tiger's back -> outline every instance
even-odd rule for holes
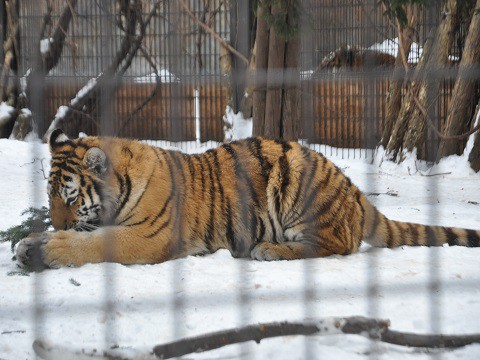
[[[123,263],[156,263],[188,255],[210,253],[225,247],[236,257],[251,257],[258,260],[292,259],[354,253],[364,239],[375,246],[425,245],[452,245],[479,246],[480,231],[428,226],[389,220],[374,208],[354,184],[331,162],[322,155],[293,142],[254,138],[229,143],[201,154],[191,155],[161,149],[132,140],[91,137],[71,141],[58,130],[51,135],[52,167],[49,180],[49,193],[52,221],[58,231],[23,240],[17,250],[17,256],[23,265],[32,262],[27,250],[41,241],[41,259],[46,266],[79,265],[88,262],[113,261]]]

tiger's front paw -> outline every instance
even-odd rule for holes
[[[268,242],[260,242],[253,248],[250,255],[252,259],[262,261],[266,261],[283,260],[284,258],[281,251],[280,245]]]
[[[41,271],[49,267],[48,266],[44,259],[44,253],[43,246],[48,242],[49,238],[49,234],[45,232],[41,233],[32,234],[28,237],[21,240],[18,244],[16,248],[16,259],[18,266],[29,270],[36,271]]]
[[[59,231],[57,232],[46,232],[38,234],[33,234],[19,242],[17,246],[16,253],[17,264],[21,267],[34,271],[41,271],[47,268],[58,268],[62,266],[78,266],[84,263],[79,260],[75,250],[65,231]]]

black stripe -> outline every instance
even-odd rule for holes
[[[330,181],[332,175],[331,168],[328,168],[327,173],[324,180],[318,181],[310,193],[307,195],[306,200],[302,206],[302,211],[298,214],[297,218],[285,224],[284,228],[291,228],[293,223],[300,221],[306,213],[311,207],[313,203],[316,199],[321,187],[328,185]],[[308,184],[307,189],[310,188],[311,184]]]
[[[56,167],[74,174],[76,173],[76,170],[67,164],[67,162],[63,161],[55,162],[57,161],[52,161],[51,167],[53,168]]]
[[[234,169],[237,179],[244,180],[247,185],[248,189],[249,189],[250,195],[254,203],[255,207],[259,208],[259,202],[257,194],[255,190],[252,182],[242,163],[238,157],[238,155],[231,145],[234,143],[232,143],[223,145],[223,147],[232,157],[234,161]]]
[[[265,237],[266,228],[265,224],[262,218],[260,218],[260,232],[258,236],[257,237],[257,241],[263,241],[264,235]]]
[[[183,166],[182,165],[180,156],[182,154],[176,151],[170,151],[169,153],[171,157],[172,158],[177,170],[175,173],[179,173],[181,176],[182,184],[180,185],[185,186],[186,182],[185,174],[183,170]]]
[[[387,246],[388,248],[392,248],[394,243],[392,227],[392,222],[384,216],[383,217],[383,218],[385,222],[387,230]]]
[[[367,236],[368,237],[370,237],[375,234],[377,228],[379,223],[379,218],[380,214],[378,210],[375,207],[371,206],[373,207],[374,217],[372,225],[371,230]]]
[[[322,203],[318,207],[313,213],[307,216],[302,219],[301,216],[297,221],[287,227],[293,228],[302,224],[307,223],[307,224],[313,221],[317,221],[319,216],[323,213],[329,216],[320,221],[316,222],[315,226],[322,228],[330,225],[333,220],[337,215],[341,208],[341,204],[348,194],[344,193],[342,194],[342,198],[339,202],[339,207],[334,211],[329,211],[336,200],[340,199],[340,193],[336,192],[330,196]],[[337,219],[339,224],[341,219]],[[344,216],[345,218],[346,211]]]
[[[51,158],[53,158],[56,159],[60,157],[59,155],[63,155],[65,157],[71,158],[75,158],[81,160],[81,158],[72,150],[64,150],[60,151],[57,151],[55,152],[55,156]]]
[[[129,199],[131,192],[131,182],[130,178],[128,174],[126,174],[125,177],[125,192],[122,197],[123,197],[119,207],[116,210],[115,214],[115,218],[117,218],[120,213],[125,206]]]
[[[279,161],[280,171],[282,178],[281,186],[280,190],[282,195],[285,195],[286,189],[289,186],[290,182],[290,167],[287,159],[285,154],[284,156],[280,157]]]
[[[426,234],[426,245],[429,246],[435,246],[436,244],[436,236],[432,226],[425,226]]]
[[[227,199],[226,214],[227,225],[226,228],[226,237],[228,242],[229,242],[232,253],[235,253],[237,249],[237,245],[235,239],[235,233],[234,233],[232,217],[230,202]]]
[[[125,224],[125,226],[130,226],[128,227],[139,225],[144,223],[148,221],[149,217],[150,216],[148,216],[143,219],[137,222],[129,224]]]
[[[135,217],[135,213],[133,212],[131,212],[127,217],[122,220],[123,221],[118,222],[118,225],[120,225],[131,219],[134,215]]]
[[[419,243],[419,233],[416,225],[412,223],[407,223],[409,228],[413,244],[416,245],[420,244]]]
[[[447,238],[447,244],[448,242],[449,246],[453,246],[458,245],[457,237],[458,239],[458,237],[451,228],[447,227],[443,227],[442,229],[443,229]]]
[[[269,219],[270,225],[272,229],[273,234],[271,235],[273,236],[272,240],[274,243],[278,243],[278,241],[276,231],[272,217],[268,213],[268,217]]]
[[[194,225],[193,231],[197,238],[201,238],[200,233],[199,226],[200,220],[199,222],[200,216],[200,208],[205,198],[205,185],[204,168],[203,164],[202,159],[198,154],[196,154],[191,158],[196,160],[199,164],[200,168],[201,181],[202,201],[197,201],[196,203],[196,207]]]
[[[356,201],[359,206],[360,206],[361,212],[360,234],[361,237],[363,237],[365,224],[365,210],[362,204],[361,199],[361,192],[357,190],[356,195]]]
[[[174,180],[173,176],[174,176],[172,163],[166,159],[166,154],[167,154],[165,150],[158,148],[154,148],[154,151],[156,156],[160,163],[164,163],[159,153],[160,152],[162,152],[163,159],[165,159],[165,161],[169,170],[170,174],[170,180],[171,186],[170,193],[168,197],[162,207],[159,213],[154,217],[150,223],[150,226],[154,224],[161,216],[163,216],[171,200],[173,199],[174,195]]]
[[[265,183],[268,183],[269,176],[272,166],[264,156],[262,155],[261,150],[261,142],[259,138],[251,138],[247,139],[247,144],[248,148],[251,153],[259,162],[261,169],[261,174],[263,179]]]
[[[76,142],[76,144],[72,144],[72,146],[80,147],[88,150],[88,149],[92,148],[91,147],[85,144],[84,144],[82,139],[78,139]]]
[[[195,193],[196,188],[195,185],[195,168],[192,161],[192,157],[188,155],[187,156],[185,153],[184,158],[188,165],[190,175],[191,187],[192,193]]]
[[[91,203],[93,204],[93,199],[91,189],[92,188],[91,185],[87,185],[86,190],[86,192],[89,198]]]
[[[258,219],[254,207],[251,207],[250,214],[250,218],[251,223],[250,225],[251,239],[254,243],[256,241],[258,229],[257,230],[258,224]]]
[[[155,236],[161,231],[166,228],[169,224],[171,219],[170,215],[169,218],[156,230],[150,234],[145,236],[148,238],[151,238]]]
[[[292,148],[290,144],[286,141],[282,139],[274,139],[274,142],[282,146],[282,150],[283,154],[284,154]]]
[[[468,247],[480,247],[480,238],[475,230],[467,229],[466,230],[467,233]]]
[[[214,170],[220,194],[220,198],[221,202],[220,204],[220,208],[223,213],[225,199],[223,186],[220,180],[219,171],[220,173],[220,168],[217,151],[213,151],[214,163],[215,168]]]
[[[131,158],[133,158],[133,156],[134,156],[132,152],[129,148],[128,146],[123,146],[121,151]]]
[[[114,173],[119,184],[120,189],[118,197],[116,202],[119,203],[121,198],[122,197],[125,190],[125,183],[123,179],[120,174],[116,171]]]
[[[199,163],[201,172],[201,181],[202,195],[202,199],[204,199],[205,185],[205,178],[203,161],[201,160],[205,157],[202,157],[197,154],[195,154],[194,157]]]
[[[204,239],[206,245],[209,252],[213,251],[212,243],[214,236],[214,230],[215,223],[214,225],[215,217],[215,186],[212,167],[209,160],[208,156],[206,156],[205,159],[207,166],[209,176],[210,184],[209,195],[210,193],[210,214],[209,221],[207,225],[207,233]]]
[[[130,218],[129,215],[133,213],[137,206],[140,202],[147,190],[150,184],[151,179],[154,177],[155,167],[151,174],[144,189],[142,193],[137,200],[130,210],[129,214],[127,214],[127,217]],[[125,221],[120,222],[121,223]]]
[[[301,196],[302,189],[304,193],[306,189],[304,186],[305,175],[306,165],[304,164],[310,165],[311,153],[309,149],[305,147],[301,147],[301,150],[304,156],[304,163],[300,171],[300,180],[293,202],[291,206],[291,212],[285,221],[291,222],[292,218],[296,213],[296,208]],[[310,172],[310,182],[317,170],[318,164],[318,157],[315,157],[313,167]]]
[[[173,197],[172,192],[171,192],[169,196],[166,200],[161,209],[159,213],[150,221],[150,225],[153,225],[160,217],[164,215],[167,208],[169,204]]]

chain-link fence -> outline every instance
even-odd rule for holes
[[[358,315],[376,317],[390,316],[408,330],[427,333],[458,332],[478,332],[478,326],[468,321],[467,311],[475,318],[480,315],[478,270],[471,269],[474,260],[465,259],[466,269],[459,265],[466,253],[452,248],[378,251],[363,247],[359,254],[288,262],[275,266],[244,259],[234,259],[223,251],[209,257],[195,257],[154,265],[123,266],[118,264],[86,265],[79,269],[46,270],[20,283],[33,289],[21,302],[0,311],[10,327],[17,320],[9,314],[19,312],[22,319],[28,314],[32,324],[30,338],[53,340],[53,345],[38,344],[35,353],[47,358],[113,357],[116,350],[122,351],[122,358],[154,357],[150,349],[134,347],[141,343],[155,345],[216,330],[274,321]],[[38,134],[45,134],[54,122],[73,138],[81,133],[141,139],[166,148],[172,144],[189,153],[202,151],[225,139],[225,128],[232,125],[225,116],[227,106],[248,113],[249,69],[220,44],[225,40],[249,59],[254,42],[255,14],[251,2],[237,0],[139,1],[77,0],[58,61],[45,76],[31,79],[29,98]],[[427,173],[422,164],[413,177],[395,167],[379,169],[373,151],[381,140],[398,45],[397,29],[377,1],[312,0],[303,2],[304,15],[301,28],[299,141],[333,159],[359,186],[371,201],[393,218],[448,226],[471,227],[479,223],[476,177],[449,177],[445,172]],[[212,356],[216,358],[337,358],[344,357],[373,358],[417,357],[450,358],[463,355],[473,359],[480,351],[477,345],[464,352],[407,350],[334,334],[332,338],[292,338],[263,345],[260,351],[248,343]],[[73,1],[19,1],[20,73],[26,76],[37,61],[59,44],[55,43],[54,28]],[[417,19],[408,65],[415,68],[430,32],[438,26],[442,16],[440,3],[413,10]],[[445,73],[439,95],[429,107],[429,114],[438,130],[443,128],[455,78]],[[39,175],[38,162],[32,165],[30,202],[46,206],[46,180]],[[427,128],[426,158],[432,159],[439,140],[432,128]],[[214,158],[203,169],[202,182],[214,182]],[[33,145],[31,159],[48,158],[45,145]],[[202,201],[227,196],[219,185],[215,185]],[[461,44],[455,42],[450,53],[452,64],[459,60]],[[122,190],[133,197],[138,189],[119,179]],[[179,185],[192,170],[187,168],[172,182],[172,189]],[[187,356],[210,359],[209,352]],[[8,336],[21,328],[0,329]],[[172,155],[174,168],[182,158]],[[159,202],[157,218],[164,213]],[[450,310],[449,300],[458,309]],[[452,324],[458,316],[461,323]]]

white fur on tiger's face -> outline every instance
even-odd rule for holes
[[[20,266],[49,267],[72,266],[107,261],[129,264],[157,263],[189,255],[210,253],[225,247],[236,257],[249,257],[259,260],[284,260],[354,253],[364,240],[375,246],[392,247],[404,245],[418,246],[458,245],[479,247],[480,232],[475,230],[430,226],[389,220],[377,210],[348,178],[331,162],[323,156],[297,143],[259,138],[251,138],[226,144],[201,154],[191,155],[170,151],[127,139],[94,137],[70,140],[59,129],[51,134],[50,145],[52,156],[49,189],[50,209],[53,225],[57,231],[34,235],[21,241],[17,248],[17,258]]]

